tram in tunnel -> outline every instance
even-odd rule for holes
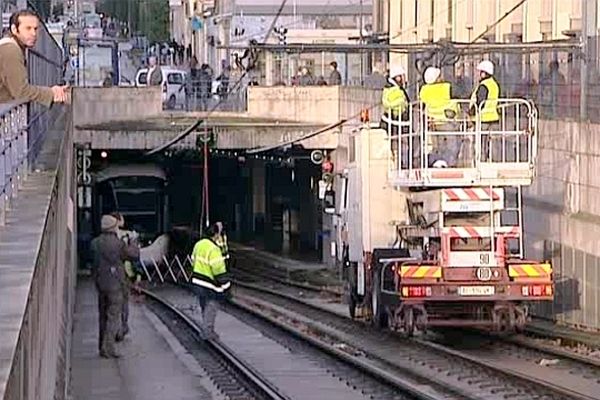
[[[125,218],[127,229],[138,233],[141,246],[148,245],[169,229],[168,205],[168,197],[166,193],[167,178],[165,170],[157,164],[123,164],[111,165],[99,171],[96,175],[96,181],[93,211],[94,233],[98,235],[101,216],[112,212],[118,212]]]

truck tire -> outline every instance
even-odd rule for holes
[[[351,318],[351,319],[355,319],[356,315],[356,301],[353,295],[351,294],[350,293],[348,300],[349,314]]]
[[[374,274],[373,285],[371,292],[371,300],[372,320],[372,324],[378,329],[384,329],[388,327],[388,316],[383,305],[381,301],[381,292],[380,275],[375,268]]]
[[[404,330],[406,334],[408,337],[412,337],[414,335],[415,327],[415,322],[414,313],[413,309],[409,307],[404,312]]]
[[[351,319],[355,319],[356,313],[356,309],[357,303],[355,294],[355,288],[351,281],[347,281],[344,288],[345,298],[346,303],[347,301],[349,313]]]

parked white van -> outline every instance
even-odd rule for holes
[[[162,97],[163,105],[168,109],[173,109],[178,108],[185,109],[186,105],[186,93],[185,86],[187,79],[187,72],[185,71],[169,67],[161,66],[162,74],[161,84],[162,86]],[[141,87],[147,86],[148,76],[148,68],[142,68],[137,72],[135,80],[136,86]]]

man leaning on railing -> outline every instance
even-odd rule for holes
[[[35,101],[48,107],[55,103],[67,103],[69,91],[67,86],[61,86],[45,87],[30,85],[28,79],[25,50],[34,48],[37,41],[40,22],[39,17],[32,10],[21,10],[10,16],[8,36],[0,39],[0,104],[15,101]]]

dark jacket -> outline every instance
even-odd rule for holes
[[[123,241],[119,239],[116,233],[112,232],[103,232],[91,242],[91,250],[93,255],[92,274],[99,290],[104,291],[110,291],[121,290],[123,286],[127,284],[127,279],[124,264],[124,260],[135,261],[139,258],[140,253],[138,245],[135,242],[128,245]]]
[[[331,85],[335,86],[336,85],[341,85],[342,81],[340,72],[336,69],[332,71],[331,71],[328,84]]]

